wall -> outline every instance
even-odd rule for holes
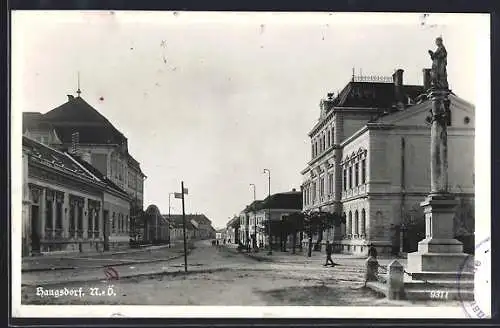
[[[108,211],[109,215],[109,221],[107,222],[109,235],[109,243],[110,249],[121,247],[127,247],[129,241],[130,211],[130,203],[126,200],[119,197],[111,194],[108,192],[104,194],[104,209]],[[126,221],[125,227],[127,227],[126,231],[118,232],[118,214],[122,214]],[[115,220],[115,230],[112,229],[113,225],[113,217]]]

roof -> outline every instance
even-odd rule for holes
[[[302,202],[303,200],[301,191],[292,191],[290,192],[276,193],[265,199],[256,206],[256,210],[265,209],[283,209],[298,210],[302,210]]]
[[[183,216],[181,215],[175,214],[177,215],[162,215],[165,219],[169,221],[171,226],[175,228],[182,228],[183,226]],[[190,230],[199,229],[191,223],[192,218],[193,220],[193,215],[189,214],[185,214],[186,220],[186,230]]]
[[[396,89],[394,83],[372,82],[358,82],[350,81],[333,101],[333,106],[338,107],[371,108],[380,108],[382,109],[391,108],[396,99]],[[414,99],[424,92],[424,86],[408,85],[402,85],[402,94],[407,97]]]
[[[251,204],[246,206],[243,212],[245,213],[249,213],[249,212],[257,210],[259,205],[264,201],[260,200],[256,200],[251,203]]]
[[[69,154],[61,152],[48,146],[38,142],[23,135],[23,147],[28,151],[30,160],[32,160],[51,168],[75,175],[81,179],[92,180],[99,182],[99,177],[87,172],[82,166],[79,161],[75,162]]]
[[[112,181],[105,176],[96,168],[87,162],[82,159],[78,156],[67,154],[70,156],[82,166],[87,170],[97,177],[106,184],[109,188],[113,190],[124,194],[127,195],[127,199],[129,197],[126,191],[117,185]]]
[[[199,224],[207,225],[211,225],[212,224],[211,220],[210,220],[203,214],[190,214],[190,218],[194,220]]]
[[[116,144],[122,144],[126,139],[123,134],[116,129],[107,119],[91,106],[81,97],[73,97],[63,104],[43,115],[43,120],[51,123],[54,127],[60,138],[63,143],[71,143],[73,132],[79,132],[79,142],[85,144],[107,143]]]

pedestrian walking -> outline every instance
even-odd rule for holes
[[[377,258],[377,251],[375,247],[374,248],[373,244],[370,244],[369,247],[368,253],[368,257],[372,257]]]
[[[325,268],[330,262],[330,264],[332,267],[336,265],[338,264],[334,263],[331,256],[333,252],[333,248],[331,243],[328,241],[326,241],[326,263],[324,264]]]

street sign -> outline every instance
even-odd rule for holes
[[[188,190],[189,189],[185,188],[183,190],[185,195],[186,194],[187,195],[188,194]]]
[[[174,197],[180,199],[182,199],[182,193],[174,193]]]

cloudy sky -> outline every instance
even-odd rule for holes
[[[421,14],[404,14],[268,13],[78,12],[14,12],[12,29],[12,115],[27,111],[46,112],[65,102],[67,94],[76,93],[78,72],[80,72],[82,97],[112,122],[129,139],[129,151],[140,163],[148,178],[145,183],[145,205],[156,204],[164,214],[168,212],[168,193],[180,190],[181,179],[189,190],[186,202],[186,212],[206,213],[216,227],[223,227],[230,216],[239,212],[254,198],[249,183],[256,183],[258,200],[267,195],[267,176],[262,173],[264,168],[271,169],[271,193],[301,188],[300,172],[311,157],[307,133],[318,119],[320,99],[328,92],[339,92],[351,78],[353,66],[358,74],[391,76],[396,67],[404,69],[405,84],[422,84],[422,68],[432,65],[426,50],[435,48],[434,37],[442,35],[449,54],[448,69],[450,86],[457,95],[472,103],[477,101],[478,38],[489,35],[488,19],[477,15],[431,15],[424,19]],[[179,213],[181,205],[179,200],[172,200],[172,213]],[[19,121],[12,132],[20,131]]]

